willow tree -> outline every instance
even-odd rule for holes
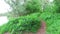
[[[10,11],[13,11],[9,13],[13,15],[10,15],[15,17],[18,16],[25,15],[37,12],[43,13],[41,12],[55,12],[56,11],[56,7],[54,3],[55,2],[51,2],[48,0],[4,0],[11,6],[12,10]]]
[[[36,12],[41,12],[41,0],[5,0],[5,2],[6,2],[11,6],[12,10],[10,11],[13,11],[9,13],[14,15],[11,15],[16,17],[17,16],[25,15]]]
[[[12,9],[10,13],[14,15],[16,18],[16,16],[20,16],[23,12],[24,10],[25,12],[25,7],[23,6],[24,0],[5,0],[5,2],[7,2],[10,6]],[[23,2],[23,3],[22,4],[22,2]]]

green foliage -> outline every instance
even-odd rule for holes
[[[14,0],[16,1],[12,0],[5,0],[6,3],[9,4],[9,5],[11,8],[12,9],[11,12],[7,13],[11,15],[7,15],[10,17],[10,16],[13,17],[17,17],[25,14],[26,13],[24,4],[20,4],[25,1],[23,0]]]
[[[26,10],[30,12],[30,13],[35,12],[39,12],[40,11],[41,13],[41,7],[40,0],[35,1],[37,0],[29,0],[31,1],[27,1],[26,4]]]
[[[22,32],[26,31],[27,32],[37,32],[37,31],[40,27],[41,26],[40,17],[37,17],[40,15],[38,13],[36,14],[37,13],[25,16],[22,16],[16,19],[11,20],[5,25],[4,25],[0,28],[1,30],[0,29],[0,34],[4,34],[6,32],[11,32],[9,33],[14,34],[16,31],[17,33],[22,31]]]
[[[59,13],[60,13],[60,0],[54,0],[54,2],[57,7],[56,12]]]
[[[60,14],[55,14],[51,16],[51,18],[46,20],[47,27],[46,32],[47,30],[47,34],[60,34]]]
[[[49,12],[45,12],[41,14],[40,17],[45,20],[50,19],[48,18],[52,18],[50,17],[54,14]]]
[[[45,3],[43,8],[45,9],[43,11],[45,12],[56,13],[57,7],[57,5],[53,2],[47,2],[46,0],[46,5]]]
[[[26,31],[26,32],[36,32],[39,28],[41,26],[40,19],[41,18],[46,21],[46,26],[47,28],[46,29],[47,34],[60,34],[60,13],[57,13],[57,12],[60,12],[59,8],[60,9],[60,1],[59,0],[54,0],[54,2],[53,3],[50,3],[48,2],[46,0],[44,1],[44,0],[41,2],[41,0],[27,0],[25,1],[24,5],[21,5],[20,3],[19,0],[18,1],[16,0],[16,2],[14,3],[13,0],[10,0],[6,2],[9,3],[10,5],[14,9],[12,10],[13,11],[11,14],[14,14],[14,15],[11,16],[14,16],[14,15],[22,15],[22,16],[19,16],[19,18],[14,18],[14,19],[10,18],[11,20],[8,23],[0,27],[1,30],[0,30],[0,34],[4,34],[5,32],[10,32],[11,34],[19,34],[19,31],[22,34],[22,32],[25,32]],[[11,1],[12,3],[9,3],[9,1]],[[25,13],[30,15],[25,15]],[[43,11],[43,13],[41,13]],[[46,2],[45,1],[46,1]],[[43,8],[43,9],[42,9]],[[41,9],[42,9],[42,10]],[[18,12],[17,12],[18,11]],[[17,13],[16,13],[17,12]],[[14,13],[15,13],[15,14]],[[29,13],[30,13],[30,14]],[[23,16],[24,15],[24,16]]]
[[[35,1],[37,0],[14,0],[16,1],[12,0],[5,0],[5,2],[6,2],[10,5],[12,9],[10,13],[8,14],[11,14],[7,16],[11,17],[9,16],[16,17],[21,16],[33,13],[37,12],[41,12],[41,9],[40,0]],[[25,2],[22,4],[20,3]]]

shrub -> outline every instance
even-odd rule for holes
[[[26,31],[24,32],[38,32],[36,31],[40,28],[41,22],[40,21],[40,17],[36,16],[39,14],[31,14],[33,15],[22,16],[16,19],[10,20],[4,27],[3,25],[4,28],[1,27],[1,31],[0,32],[3,31],[5,31],[1,33],[8,32],[12,33],[10,34],[15,34],[17,31],[17,33],[22,31],[22,32]],[[6,31],[6,29],[7,29],[7,30]]]

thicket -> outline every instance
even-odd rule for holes
[[[10,32],[10,34],[24,34],[24,32],[32,32],[36,33],[39,28],[41,27],[40,14],[41,10],[40,12],[40,2],[39,4],[40,1],[39,0],[35,1],[37,0],[26,1],[24,5],[20,5],[19,2],[20,4],[19,0],[15,0],[17,1],[14,3],[12,1],[14,0],[10,0],[12,3],[7,2],[9,3],[12,8],[12,12],[13,10],[12,14],[14,14],[15,17],[17,15],[18,18],[13,18],[15,19],[12,18],[12,20],[10,15],[10,19],[9,22],[1,27],[0,34],[3,34],[7,32]],[[27,13],[26,14],[26,15],[23,14]],[[20,16],[21,14],[22,16]],[[37,4],[37,2],[38,2],[38,3]],[[12,5],[13,6],[11,6],[11,5]],[[38,6],[38,7],[37,8],[37,6]],[[24,10],[24,8],[25,8],[25,9]],[[13,16],[14,15],[12,15],[12,16]],[[25,16],[23,16],[23,15],[24,15]],[[18,16],[19,16],[20,17],[18,17]]]
[[[20,31],[20,34],[24,33],[24,31],[27,32],[37,32],[37,31],[40,27],[41,25],[40,18],[38,14],[39,13],[35,14],[37,13],[34,14],[25,16],[22,16],[19,18],[11,20],[6,24],[1,27],[0,34],[4,34],[6,32],[10,32],[10,34],[18,34]],[[38,16],[37,17],[37,15],[38,15]]]
[[[12,7],[12,11],[11,14],[7,16],[10,16],[10,19],[8,23],[0,27],[1,30],[0,30],[0,34],[4,34],[5,32],[10,32],[11,34],[23,34],[22,32],[25,32],[26,31],[26,32],[37,32],[38,29],[40,28],[41,24],[40,20],[41,20],[41,18],[46,21],[46,27],[48,28],[46,29],[47,34],[57,34],[58,33],[59,34],[60,33],[60,29],[58,28],[60,24],[58,25],[58,23],[60,23],[59,19],[60,20],[60,15],[59,15],[60,14],[59,11],[60,11],[59,8],[60,7],[60,4],[59,4],[60,3],[59,0],[55,0],[53,2],[50,2],[48,0],[25,0],[23,5],[20,4],[20,0],[13,1],[13,0],[6,0],[7,3]],[[14,18],[17,15],[18,18]],[[11,16],[13,16],[13,18]],[[10,3],[10,2],[12,2]],[[14,19],[13,18],[14,18]],[[59,29],[59,30],[58,30]],[[19,33],[20,32],[20,33]]]

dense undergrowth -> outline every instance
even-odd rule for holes
[[[15,2],[15,3],[17,3],[17,5],[14,4],[14,2],[11,3],[14,5],[12,6],[13,9],[14,10],[13,13],[14,13],[14,11],[15,11],[15,15],[14,16],[17,14],[17,15],[20,15],[20,13],[19,12],[20,12],[20,10],[23,10],[23,12],[21,13],[21,15],[24,13],[25,13],[25,11],[28,11],[26,12],[27,14],[23,16],[19,16],[19,18],[15,18],[13,19],[13,18],[10,18],[9,22],[6,24],[0,27],[0,34],[4,34],[5,32],[9,32],[10,34],[23,34],[23,32],[36,32],[40,27],[41,26],[41,22],[39,21],[42,19],[46,22],[46,34],[60,34],[60,12],[59,12],[60,11],[59,8],[60,7],[60,3],[56,4],[57,2],[56,3],[53,2],[53,3],[49,3],[47,1],[45,2],[43,1],[41,2],[41,0],[38,0],[38,1],[37,0],[32,0],[28,2],[28,1],[25,7],[26,8],[26,10],[20,9],[21,8],[19,4],[19,0],[18,1],[16,0],[17,2]],[[15,9],[14,9],[17,6],[16,11],[15,11]],[[16,11],[19,11],[18,13],[16,13]],[[57,6],[58,4],[59,6]],[[17,8],[19,8],[18,10]],[[43,5],[43,4],[45,4]],[[43,9],[42,8],[43,7]],[[56,1],[56,0],[55,1]],[[40,2],[39,1],[40,1]],[[18,3],[17,2],[18,2]],[[15,5],[15,6],[14,6]],[[13,16],[13,15],[12,16]]]
[[[42,13],[41,16],[46,22],[46,34],[60,34],[60,13],[49,13],[45,12],[47,13]]]
[[[46,20],[47,24],[46,22],[47,26],[47,30],[46,28],[47,32],[47,34],[60,34],[60,14],[56,13],[57,14],[53,14],[53,16],[50,16],[52,17]]]
[[[29,31],[29,32],[36,32],[37,30],[33,30],[36,29],[37,26],[40,27],[41,27],[36,24],[37,22],[40,23],[40,18],[43,18],[43,20],[45,20],[46,23],[46,34],[60,34],[60,13],[50,13],[50,12],[44,12],[44,13],[41,13],[41,15],[39,13],[30,14],[30,15],[24,16],[24,17],[22,16],[17,19],[14,19],[10,21],[10,22],[2,26],[2,27],[0,27],[1,30],[0,30],[0,34],[6,33],[5,32],[10,32],[12,34],[12,33],[15,34],[16,31],[16,34],[18,34],[20,32],[20,29],[24,31],[25,30],[25,31]],[[28,26],[28,30],[25,28],[26,26],[25,27],[22,27],[20,28],[20,25],[24,24],[24,25],[27,25]],[[31,27],[31,25],[32,23],[35,23],[35,26],[33,26]],[[36,19],[36,20],[34,20],[35,22],[32,22],[33,21],[33,19]],[[29,29],[32,28],[30,31]],[[28,21],[26,19],[28,19]],[[24,20],[26,20],[25,22]],[[31,19],[31,18],[33,18]],[[36,22],[36,21],[38,21]],[[22,22],[24,22],[22,23]],[[30,22],[28,23],[28,22]],[[33,29],[33,28],[35,28]],[[34,16],[34,17],[33,16]],[[20,24],[19,24],[20,23]],[[28,25],[27,24],[28,24]],[[40,25],[40,24],[39,24]],[[30,27],[30,28],[29,27]],[[33,27],[33,28],[32,28]]]
[[[10,34],[18,34],[20,31],[21,33],[20,34],[21,34],[25,31],[26,32],[35,32],[39,29],[41,25],[40,19],[39,15],[40,17],[39,13],[35,13],[30,15],[24,16],[20,16],[19,18],[11,20],[6,24],[4,25],[0,28],[1,30],[0,29],[0,34],[4,34],[6,32],[10,32]],[[21,31],[22,31],[23,32],[21,32]]]

